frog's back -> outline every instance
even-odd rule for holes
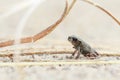
[[[82,40],[83,39],[78,38],[79,42],[80,40],[84,51],[92,53],[91,52],[93,53],[96,52],[91,46]]]

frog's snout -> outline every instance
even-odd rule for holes
[[[68,40],[68,41],[72,42],[72,39],[69,35]]]
[[[69,35],[68,40],[69,41],[71,41],[71,37]]]

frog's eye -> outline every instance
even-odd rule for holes
[[[73,41],[77,41],[77,38],[73,38]]]

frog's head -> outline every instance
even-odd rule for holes
[[[68,39],[68,41],[72,43],[72,45],[75,45],[73,46],[78,45],[79,42],[80,44],[80,42],[76,36],[69,36]]]

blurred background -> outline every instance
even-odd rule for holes
[[[67,41],[67,37],[70,35],[75,35],[82,39],[89,44],[94,48],[100,53],[109,53],[107,54],[114,53],[120,53],[120,26],[112,19],[102,11],[89,4],[84,2],[80,0],[77,0],[77,1],[75,5],[69,14],[60,25],[56,26],[58,27],[48,35],[34,43],[27,44],[15,46],[11,46],[6,48],[0,48],[0,55],[5,53],[7,54],[14,53],[18,54],[19,53],[30,52],[30,53],[35,51],[36,52],[48,51],[67,50],[71,51],[75,49],[73,49],[71,44]],[[60,17],[65,7],[65,0],[0,0],[0,42],[6,41],[12,39],[14,39],[18,37],[23,37],[35,35],[48,27],[57,21]],[[3,66],[2,62],[11,62],[11,57],[6,57],[2,56],[4,57],[0,57],[0,74],[1,72],[0,79],[3,80],[81,80],[79,79],[86,80],[102,80],[115,80],[119,80],[120,78],[120,67],[119,62],[120,58],[119,56],[115,57],[107,57],[109,56],[99,58],[92,61],[102,60],[100,61],[113,61],[116,63],[114,64],[93,64],[91,63],[86,65],[82,64],[78,65],[71,65],[73,64],[68,65],[64,65],[58,64],[60,65],[38,66],[17,66],[13,65],[7,66]],[[13,60],[17,61],[22,62],[22,60],[27,61],[28,60],[37,62],[38,61],[65,61],[73,60],[74,61],[76,59],[68,59],[67,57],[71,56],[71,54],[42,54],[38,55],[22,56],[17,55],[13,56]],[[92,1],[106,9],[108,11],[120,21],[120,0],[92,0]],[[79,58],[81,59],[76,60],[77,61],[81,61],[85,62],[89,59]],[[72,0],[68,0],[69,4],[70,4]],[[22,50],[16,48],[21,48],[22,46]],[[12,49],[14,51],[9,51]],[[104,74],[104,79],[103,77]]]
[[[46,36],[42,39],[36,42],[36,44],[41,45],[43,41],[44,42],[44,46],[50,45],[54,46],[57,44],[54,44],[55,42],[59,44],[56,45],[64,44],[66,45],[70,45],[72,44],[68,43],[67,38],[69,35],[75,35],[79,37],[85,41],[92,46],[99,50],[101,50],[111,52],[120,52],[119,48],[120,46],[120,26],[106,14],[102,11],[89,4],[84,2],[80,0],[77,0],[76,4],[75,5],[69,14],[65,19],[53,32]],[[0,0],[0,37],[1,41],[12,39],[14,39],[16,35],[22,35],[22,37],[29,36],[31,36],[38,33],[46,28],[55,22],[60,17],[63,12],[65,5],[65,0]],[[120,1],[118,0],[92,0],[94,2],[98,4],[107,10],[114,16],[119,20],[120,20],[120,12],[119,8],[120,6]],[[70,4],[72,0],[68,0],[68,1]]]

